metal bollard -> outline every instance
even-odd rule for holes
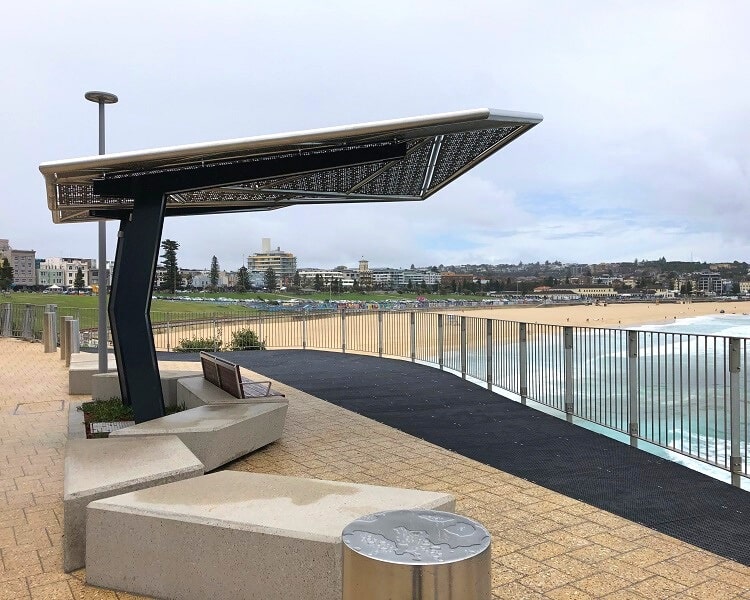
[[[67,322],[73,320],[73,317],[69,316],[64,316],[61,324],[60,339],[60,358],[65,361],[67,366],[69,361],[68,346],[69,340],[68,338],[69,330],[67,326]]]
[[[49,353],[56,352],[57,348],[57,316],[55,312],[44,312],[43,331],[44,352]]]
[[[419,599],[442,600],[491,600],[491,540],[489,532],[479,523],[465,517],[446,512],[425,510],[395,510],[365,516],[347,525],[342,534],[343,562],[342,578],[343,600],[415,600]]]
[[[80,352],[80,323],[79,319],[73,319],[71,322],[71,333],[69,343],[69,348],[68,353],[71,354]]]
[[[66,318],[64,323],[65,329],[65,340],[66,344],[65,353],[65,366],[69,368],[71,360],[71,354],[80,352],[80,343],[79,324],[78,320],[71,318]]]

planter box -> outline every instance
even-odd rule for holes
[[[87,439],[100,438],[107,438],[111,432],[134,425],[136,421],[122,421],[102,422],[94,421],[89,413],[84,413],[84,421],[86,436]]]

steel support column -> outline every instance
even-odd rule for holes
[[[158,258],[166,203],[166,197],[163,190],[142,189],[135,195],[133,208],[128,219],[122,219],[119,232],[109,305],[109,317],[123,403],[132,406],[137,424],[165,415],[163,397],[150,320],[151,296],[155,271]]]

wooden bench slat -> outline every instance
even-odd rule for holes
[[[242,377],[239,365],[227,360],[209,354],[205,352],[200,353],[204,378],[211,383],[238,399],[275,396],[285,397],[280,393],[271,391],[271,381],[252,381]]]

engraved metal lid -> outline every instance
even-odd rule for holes
[[[490,546],[491,536],[483,525],[466,517],[447,512],[426,510],[396,510],[371,514],[356,520],[345,527],[342,533],[342,540],[345,546],[358,554],[386,562],[411,565],[422,564],[440,564],[464,560],[480,554]]]

